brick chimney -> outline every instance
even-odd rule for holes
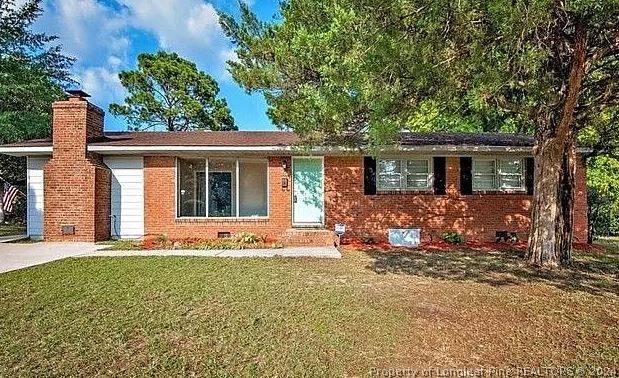
[[[86,157],[87,139],[92,138],[99,137],[103,135],[104,114],[103,110],[87,101],[89,95],[80,90],[70,90],[68,93],[68,99],[64,101],[58,101],[53,104],[53,116],[52,133],[54,157],[59,157],[64,154],[68,156],[74,157],[78,155]]]
[[[96,241],[108,239],[110,235],[110,206],[111,172],[104,164],[101,155],[86,151],[89,139],[103,136],[104,111],[86,100],[90,96],[81,90],[68,91],[68,98],[64,101],[58,101],[53,104],[53,122],[52,126],[53,156],[44,169],[44,239],[48,241]]]

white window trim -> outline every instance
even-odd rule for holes
[[[270,167],[268,158],[242,158],[234,157],[214,156],[205,159],[206,163],[205,178],[206,202],[205,206],[206,216],[179,216],[178,206],[180,183],[178,179],[179,160],[183,158],[175,157],[175,220],[215,220],[224,221],[229,220],[233,221],[246,220],[268,220],[270,216]],[[229,172],[236,173],[237,183],[235,192],[236,208],[236,216],[224,217],[212,217],[208,216],[209,212],[209,190],[208,186],[209,178],[209,160],[215,160],[213,159],[230,160],[235,160],[235,170],[219,170],[213,172]],[[240,195],[238,182],[240,169],[239,162],[261,162],[266,163],[267,174],[266,197],[266,216],[238,216],[240,210],[238,207]]]
[[[426,192],[432,190],[434,177],[433,172],[433,157],[415,157],[399,158],[383,157],[376,159],[376,186],[377,192]],[[400,188],[389,188],[381,187],[379,177],[381,173],[379,170],[381,160],[395,160],[400,162]],[[426,187],[422,187],[408,188],[408,161],[426,161],[428,166],[427,181]]]
[[[500,156],[496,157],[472,157],[472,170],[471,174],[472,178],[472,190],[478,192],[494,192],[515,193],[526,192],[526,176],[525,157],[519,156],[513,157]],[[488,176],[490,174],[477,174],[475,168],[478,161],[494,161],[495,172],[493,178],[493,187],[492,189],[476,187],[475,177],[479,175]],[[504,174],[501,171],[501,160],[520,160],[521,167],[521,171],[520,175],[512,173]],[[503,176],[520,176],[521,187],[504,188],[500,188],[501,178]]]

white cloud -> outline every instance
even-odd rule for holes
[[[94,102],[106,108],[108,103],[122,101],[126,93],[118,78],[118,71],[135,67],[135,62],[129,57],[141,52],[135,48],[143,48],[149,44],[137,39],[143,37],[145,33],[153,37],[159,48],[178,53],[182,56],[195,62],[200,69],[214,76],[219,81],[230,81],[230,76],[226,69],[225,61],[237,59],[219,24],[217,12],[211,3],[201,0],[114,0],[114,2],[104,2],[100,0],[43,0],[44,12],[38,26],[40,30],[59,37],[59,42],[63,44],[63,53],[78,58],[74,67],[75,78],[86,92],[92,95]]]
[[[117,72],[105,67],[90,67],[77,74],[77,79],[81,84],[82,89],[94,98],[96,103],[105,104],[121,100],[126,96],[126,92],[120,81]]]
[[[229,49],[229,44],[220,27],[217,12],[211,3],[206,3],[201,0],[121,0],[123,5],[127,7],[131,20],[132,25],[153,34],[157,38],[160,48],[176,52],[185,57],[194,61],[203,69],[216,75],[225,72],[224,65],[219,58],[220,52]]]
[[[122,61],[119,57],[113,55],[108,57],[107,62],[110,66],[115,67],[117,67],[121,65]]]
[[[235,62],[239,60],[238,56],[233,48],[222,50],[219,54],[220,61],[222,65],[219,71],[213,73],[219,80],[224,81],[232,81],[232,76],[227,69],[227,62],[230,61]]]
[[[130,46],[130,41],[124,34],[124,30],[127,26],[129,21],[125,11],[114,10],[94,0],[66,0],[52,1],[48,0],[44,5],[45,10],[42,19],[43,27],[45,31],[58,36],[60,41],[63,45],[65,53],[78,58],[78,63],[95,59],[99,56],[113,53],[118,54],[124,54]]]

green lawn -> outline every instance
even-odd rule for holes
[[[314,376],[319,377],[368,375],[372,366],[381,368],[559,366],[617,367],[619,363],[619,250],[617,245],[607,253],[578,254],[573,269],[537,272],[522,266],[515,252],[468,251],[381,254],[370,251],[346,251],[342,260],[282,259],[222,259],[167,257],[86,258],[66,260],[0,275],[0,376],[100,375],[167,376],[191,375],[224,377],[255,376]]]
[[[0,237],[7,236],[17,235],[21,235],[26,233],[26,229],[24,225],[20,225],[0,224]]]

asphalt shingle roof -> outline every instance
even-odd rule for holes
[[[89,140],[89,145],[106,146],[211,146],[292,146],[300,140],[293,132],[277,131],[230,131],[214,132],[194,131],[192,132],[108,132],[102,137]],[[405,146],[422,146],[426,145],[447,146],[501,146],[528,147],[533,146],[534,140],[531,136],[503,133],[414,133],[406,132],[401,134],[400,143]],[[25,141],[6,145],[3,147],[43,147],[52,145],[51,138]]]

